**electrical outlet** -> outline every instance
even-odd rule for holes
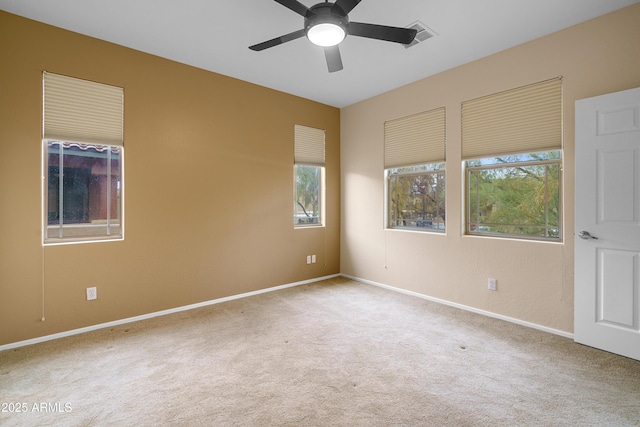
[[[497,280],[494,278],[488,278],[488,289],[494,291],[498,290],[497,289]]]
[[[310,256],[309,254],[306,258],[306,262],[307,264],[311,264],[312,260],[311,254]]]
[[[90,288],[86,288],[86,299],[89,300],[96,300],[97,298],[97,288],[95,287],[88,287]]]

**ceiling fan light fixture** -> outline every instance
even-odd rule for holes
[[[342,42],[346,36],[346,31],[339,25],[329,22],[317,24],[309,28],[307,32],[307,37],[313,44],[324,47],[334,46]]]
[[[324,47],[328,47],[337,45],[343,41],[348,33],[348,17],[339,9],[333,9],[333,3],[324,2],[314,5],[309,9],[309,13],[305,17],[304,31],[307,37],[313,44]]]

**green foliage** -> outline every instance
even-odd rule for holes
[[[445,216],[445,172],[424,172],[422,173],[396,174],[389,175],[389,197],[390,201],[389,222],[390,227],[426,227],[443,229]]]
[[[506,166],[495,165],[490,167],[468,170],[469,202],[469,231],[478,232],[545,237],[558,237],[560,216],[560,164],[557,160],[530,164],[522,163],[514,165],[511,158],[497,158]]]
[[[294,212],[296,213],[297,223],[318,223],[320,215],[320,196],[321,176],[320,167],[316,166],[296,165],[295,170],[295,183],[296,187]]]

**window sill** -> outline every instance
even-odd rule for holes
[[[560,238],[549,238],[539,237],[541,238],[529,237],[504,236],[492,234],[492,235],[487,234],[471,233],[466,233],[462,235],[464,237],[499,240],[508,241],[535,243],[559,244],[563,244],[565,242]]]
[[[325,228],[325,225],[323,224],[295,224],[294,227],[295,230],[310,229]]]
[[[43,243],[44,246],[52,246],[65,245],[76,244],[97,243],[104,242],[123,241],[125,237],[121,236],[106,237],[92,236],[93,237],[80,238],[76,237],[70,238],[50,238],[46,239]]]
[[[408,233],[412,233],[425,234],[442,236],[446,236],[446,229],[425,228],[409,227],[385,227],[385,231],[401,232]]]

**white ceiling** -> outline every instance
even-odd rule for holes
[[[350,36],[340,46],[344,69],[335,73],[328,73],[322,48],[312,45],[305,37],[259,52],[249,51],[248,46],[303,28],[302,16],[271,0],[0,0],[0,9],[22,16],[128,47],[337,107],[343,107],[409,83],[638,2],[639,0],[362,0],[349,15],[350,20],[401,27],[405,27],[419,20],[436,33],[435,37],[409,49],[398,44]],[[309,7],[321,0],[299,0]]]

